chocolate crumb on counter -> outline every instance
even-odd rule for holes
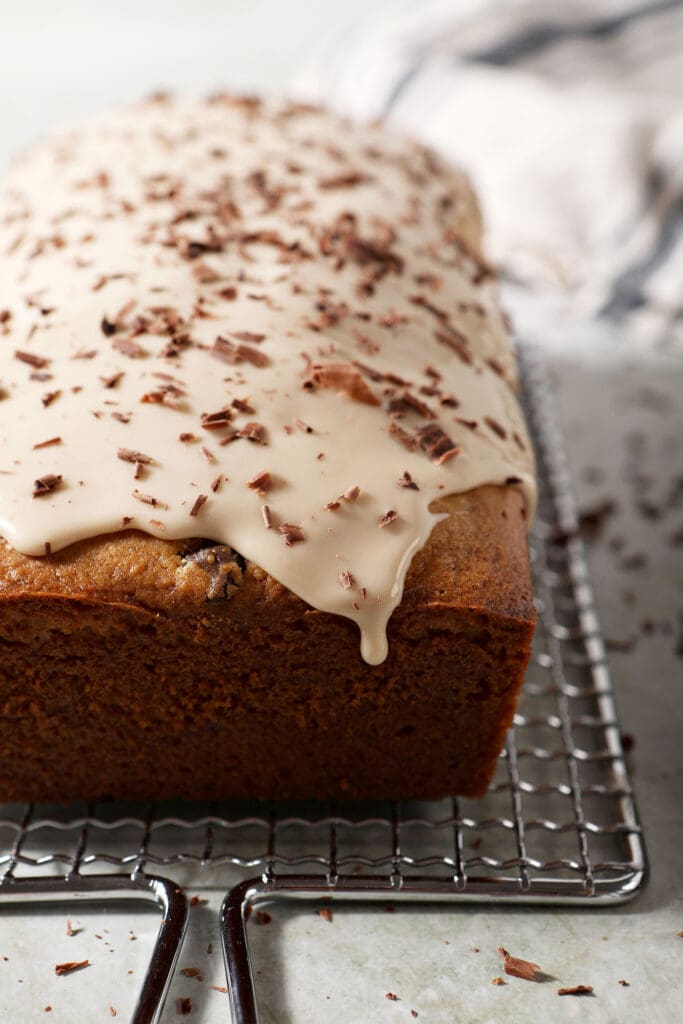
[[[392,1001],[398,1001],[399,999],[398,995],[392,992],[388,992],[384,995],[386,999]]]
[[[511,956],[503,947],[499,947],[497,951],[502,958],[504,971],[508,975],[526,980],[535,980],[536,976],[541,969],[539,965],[530,961]]]
[[[398,517],[398,513],[394,510],[390,509],[379,518],[378,523],[381,529],[395,521]]]
[[[283,535],[286,546],[290,547],[294,544],[305,540],[305,535],[303,529],[299,524],[283,523],[278,528],[279,532]]]
[[[411,1009],[410,1012],[412,1018],[418,1018],[419,1015],[417,1011],[413,1009]]]
[[[329,923],[333,923],[333,913],[331,909],[326,907],[317,909],[316,914]]]
[[[506,983],[502,977],[498,976],[491,979],[491,984],[497,986],[505,985]]]
[[[186,977],[195,979],[199,981],[204,981],[203,976],[199,968],[192,967],[181,968],[180,973]]]
[[[54,969],[57,976],[64,976],[87,967],[90,966],[90,962],[87,958],[81,961],[73,961],[56,964]]]
[[[179,1015],[189,1015],[192,1013],[193,1005],[192,998],[188,996],[179,996],[177,1006]]]
[[[630,983],[626,980],[622,978],[618,980],[618,984],[623,987],[630,987]]]
[[[42,497],[53,492],[61,486],[62,482],[62,475],[58,474],[47,474],[35,480],[32,494],[33,498]]]
[[[560,988],[556,991],[559,996],[572,995],[593,995],[593,986],[585,985],[575,985],[577,986]]]
[[[260,925],[269,925],[272,921],[272,916],[268,912],[264,911],[257,911],[255,915],[257,923]]]

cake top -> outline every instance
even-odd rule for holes
[[[231,546],[316,608],[350,617],[360,626],[362,656],[373,665],[386,657],[386,623],[399,601],[409,563],[440,517],[429,510],[434,498],[486,484],[520,485],[534,510],[533,456],[517,399],[515,364],[492,276],[479,251],[479,215],[466,180],[427,150],[372,128],[355,127],[319,109],[219,95],[203,102],[159,97],[35,147],[13,166],[0,197],[0,533],[20,552],[40,557],[85,537],[134,528],[169,540],[200,535]]]

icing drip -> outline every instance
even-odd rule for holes
[[[479,218],[466,181],[424,149],[306,108],[219,97],[207,102],[152,100],[31,150],[10,171],[0,203],[0,531],[15,549],[38,557],[84,538],[132,528],[170,539],[200,536],[231,546],[316,608],[346,616],[359,624],[363,659],[375,665],[386,657],[386,624],[401,595],[409,563],[440,518],[429,510],[435,498],[490,483],[522,486],[532,513],[535,493],[532,452],[517,399],[514,361],[490,272],[479,254]]]

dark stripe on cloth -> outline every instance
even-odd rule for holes
[[[658,15],[683,6],[682,0],[654,0],[654,2],[636,6],[620,14],[578,23],[539,23],[521,32],[486,49],[465,54],[464,60],[500,66],[511,65],[522,59],[536,54],[570,38],[601,40],[619,32],[626,27],[641,19]]]

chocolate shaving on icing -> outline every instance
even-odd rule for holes
[[[300,542],[305,540],[305,535],[303,529],[299,524],[283,523],[278,528],[279,532],[283,535],[286,546],[290,547],[295,543]]]
[[[158,499],[152,496],[139,491],[137,488],[132,491],[132,496],[137,500],[141,502],[158,508],[167,509],[169,506]]]
[[[239,412],[249,414],[253,414],[255,410],[246,399],[234,398],[231,402],[231,407],[234,408]]]
[[[272,487],[272,479],[270,473],[267,471],[261,471],[247,482],[247,487],[255,491],[260,495],[265,495]]]
[[[224,479],[223,474],[218,474],[211,482],[210,487],[213,493],[218,491]]]
[[[267,530],[268,529],[272,528],[273,523],[269,506],[265,504],[261,506],[261,512],[264,524]]]
[[[416,438],[431,460],[441,464],[460,454],[461,450],[448,436],[438,424],[430,424],[420,428],[416,432]]]
[[[44,496],[53,492],[62,484],[62,475],[58,474],[47,474],[42,477],[35,480],[32,495],[34,498]]]
[[[340,572],[339,577],[341,584],[345,589],[349,589],[353,587],[355,581],[353,576],[348,570],[344,570]]]
[[[110,389],[115,388],[123,377],[125,372],[120,371],[108,377],[100,377],[100,379],[105,388]]]
[[[117,327],[116,323],[110,320],[105,316],[103,316],[100,325],[101,330],[105,337],[110,337],[116,333]]]
[[[407,390],[402,396],[391,398],[388,403],[387,410],[390,416],[397,418],[401,418],[410,412],[414,412],[426,419],[432,420],[436,419],[435,413],[430,409],[428,405],[409,392]]]
[[[292,423],[299,429],[304,432],[309,434],[313,432],[313,428],[305,422],[297,417],[294,417]]]
[[[151,391],[147,392],[141,396],[140,402],[146,404],[161,404],[172,408],[179,405],[179,400],[186,395],[185,390],[172,383],[167,383],[159,386]]]
[[[369,175],[363,173],[357,170],[341,173],[335,176],[324,178],[318,180],[318,187],[323,190],[334,190],[355,187],[372,180]]]
[[[49,359],[30,352],[19,350],[15,350],[14,354],[17,359],[37,369],[43,368],[49,364]]]
[[[507,432],[503,426],[496,420],[493,417],[487,416],[483,418],[486,424],[497,436],[503,440],[507,438]]]
[[[216,459],[210,449],[204,445],[201,445],[199,449],[200,453],[207,463],[215,463]]]
[[[61,444],[63,439],[59,436],[56,436],[41,442],[37,443],[32,446],[33,450],[37,450]]]
[[[46,391],[40,400],[41,400],[45,409],[53,403],[59,396],[62,392],[57,390],[58,391]]]
[[[230,334],[239,341],[258,344],[265,340],[266,335],[262,333],[257,333],[245,330],[243,331],[230,331]]]
[[[141,452],[122,447],[117,449],[117,458],[123,461],[135,464],[148,465],[152,464],[154,461],[152,457]]]
[[[377,406],[381,403],[363,379],[357,368],[351,363],[335,363],[323,365],[317,364],[313,366],[310,376],[303,383],[304,388],[313,389],[320,387],[333,389],[351,399],[360,403]]]
[[[352,503],[356,501],[360,494],[360,490],[361,490],[359,485],[354,485],[347,489],[343,494],[343,498],[348,502]]]
[[[264,427],[257,422],[251,421],[245,425],[242,429],[237,432],[237,436],[260,444],[266,444],[266,432]]]
[[[84,968],[90,965],[90,961],[86,959],[81,961],[73,961],[56,964],[54,969],[57,976],[62,976]]]
[[[499,947],[497,951],[503,960],[504,971],[506,974],[526,980],[534,980],[536,976],[541,969],[539,965],[527,960],[522,959],[511,956],[503,947]]]
[[[248,362],[257,367],[261,368],[269,365],[270,361],[269,357],[264,353],[246,344],[240,343],[237,347],[237,357]]]
[[[577,986],[560,988],[556,991],[559,996],[572,995],[589,995],[593,993],[593,986],[583,985],[575,985]]]
[[[122,413],[114,410],[111,414],[112,418],[113,418],[120,422],[125,424],[129,422],[132,414],[128,413]]]
[[[208,495],[204,494],[199,494],[195,500],[193,505],[188,515],[193,518],[197,516],[208,499]]]
[[[341,504],[340,500],[333,500],[326,503],[325,508],[330,511],[335,511],[339,508]]]
[[[478,420],[472,420],[459,417],[454,417],[454,421],[472,431],[476,429],[478,425]]]
[[[402,475],[398,480],[398,484],[403,488],[415,490],[419,490],[417,483],[413,479],[411,475],[408,471],[404,471]]]
[[[191,432],[181,432],[178,438],[181,442],[186,443],[192,442],[192,441],[196,440],[196,435]]]
[[[454,328],[444,325],[443,329],[438,329],[433,332],[436,340],[453,351],[461,360],[464,364],[471,365],[473,361],[467,345],[467,340],[461,333]]]
[[[402,428],[393,420],[389,425],[389,434],[401,443],[408,451],[414,451],[418,446],[418,441],[416,437],[410,434]]]
[[[389,510],[385,513],[379,517],[378,522],[380,527],[384,527],[390,524],[395,521],[398,517],[398,513],[394,510]]]
[[[210,413],[201,413],[201,424],[204,429],[209,430],[213,430],[221,428],[227,425],[231,422],[233,415],[231,409],[226,408]]]
[[[238,349],[237,345],[225,338],[218,336],[215,340],[213,346],[209,351],[215,357],[232,365],[236,364],[239,360]]]
[[[146,354],[143,348],[130,338],[124,337],[115,337],[111,346],[129,358],[138,358],[142,357]]]

